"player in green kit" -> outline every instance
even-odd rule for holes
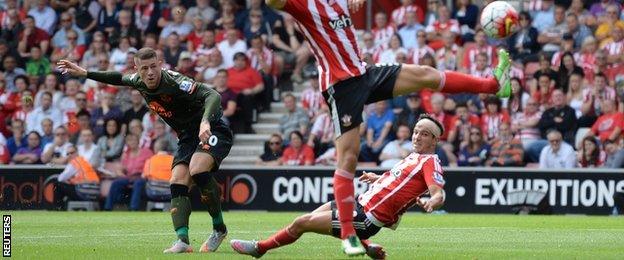
[[[149,108],[156,113],[172,128],[176,131],[179,139],[179,146],[174,157],[170,185],[172,197],[171,202],[171,213],[173,225],[178,238],[170,248],[166,249],[163,253],[177,253],[192,252],[188,232],[189,217],[191,213],[191,203],[189,197],[189,188],[193,182],[199,187],[203,199],[208,202],[210,215],[213,223],[213,231],[200,248],[200,252],[215,252],[228,233],[222,217],[220,197],[220,189],[214,177],[222,161],[228,154],[232,145],[232,134],[229,128],[221,119],[222,113],[219,93],[204,84],[173,71],[162,69],[162,62],[157,57],[155,50],[148,48],[142,48],[136,54],[134,60],[137,73],[125,75],[115,71],[89,71],[67,60],[61,60],[57,64],[62,73],[78,77],[84,77],[108,84],[129,86],[139,91],[146,101]]]

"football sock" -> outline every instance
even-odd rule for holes
[[[203,172],[193,175],[192,177],[195,183],[196,183],[200,190],[203,198],[207,204],[209,213],[212,218],[213,228],[214,229],[220,232],[226,232],[226,227],[223,220],[221,208],[221,191],[219,186],[217,182],[213,176],[211,172]]]
[[[184,185],[176,184],[171,184],[170,187],[172,196],[171,203],[171,213],[173,225],[177,235],[180,240],[188,244],[190,244],[188,233],[188,229],[189,217],[191,213],[191,204],[190,200],[188,196],[188,187]]]
[[[288,227],[286,227],[276,233],[267,239],[262,241],[258,241],[258,253],[263,254],[267,251],[271,249],[279,247],[290,244],[296,241],[300,236],[293,235],[288,229]]]
[[[333,176],[335,201],[338,209],[338,217],[340,222],[341,234],[341,239],[344,239],[351,235],[355,235],[355,231],[353,225],[353,215],[355,198],[354,200],[354,187],[353,182],[354,174],[348,172],[337,168]]]
[[[498,84],[495,78],[482,78],[469,75],[452,71],[446,71],[444,72],[440,72],[441,80],[438,89],[440,92],[447,93],[489,93],[493,94],[497,93],[498,89]]]

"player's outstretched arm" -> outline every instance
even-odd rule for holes
[[[75,77],[85,77],[101,82],[112,85],[124,85],[122,79],[123,75],[119,72],[115,71],[101,71],[90,72],[76,64],[70,61],[66,60],[61,60],[57,62],[58,69],[61,70],[62,74],[68,74]]]
[[[428,188],[431,195],[430,199],[424,203],[420,202],[420,197],[417,201],[417,204],[423,208],[426,212],[430,213],[434,210],[439,208],[444,204],[445,198],[445,193],[443,189],[439,186],[435,185],[430,185]]]
[[[286,4],[287,0],[265,0],[265,3],[269,6],[275,9],[279,9],[281,10],[284,6]]]
[[[378,179],[381,177],[375,173],[363,171],[362,175],[360,176],[358,180],[361,182],[368,183],[373,183]]]

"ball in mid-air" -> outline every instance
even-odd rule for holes
[[[480,19],[480,24],[487,35],[492,38],[498,39],[502,39],[507,37],[514,33],[519,27],[518,23],[519,17],[518,13],[512,5],[504,1],[494,1],[486,6],[482,11]]]

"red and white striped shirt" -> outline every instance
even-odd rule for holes
[[[413,64],[420,64],[420,59],[426,55],[426,54],[430,54],[433,57],[435,57],[435,51],[430,47],[426,45],[423,46],[418,48],[413,48],[410,50],[410,54],[408,56],[408,61],[412,63]]]
[[[488,60],[488,66],[495,66],[498,62],[496,53],[496,49],[492,46],[488,45],[481,48],[475,45],[470,47],[464,51],[463,61],[463,65],[466,68],[471,68],[476,62],[477,55],[481,53],[487,54]]]
[[[623,53],[624,53],[624,40],[622,40],[618,42],[612,42],[606,45],[604,48],[607,51],[608,55],[619,55]]]
[[[401,6],[394,10],[391,15],[392,19],[392,22],[398,27],[405,24],[407,22],[406,19],[406,14],[409,12],[416,12],[416,18],[419,23],[425,22],[424,21],[424,15],[423,11],[418,5],[414,4],[414,5],[405,6]]]
[[[505,112],[501,112],[503,113],[499,113],[493,114],[485,113],[481,115],[481,127],[485,137],[489,140],[496,138],[499,134],[499,126],[504,122],[508,123],[510,120],[509,115]]]
[[[246,53],[246,54],[250,61],[250,66],[258,71],[262,71],[267,74],[269,74],[273,71],[263,71],[263,67],[261,63],[260,62],[260,57],[254,49],[248,49]],[[273,54],[271,50],[266,47],[263,47],[261,55],[262,59],[267,63],[268,67],[272,68],[273,64]]]
[[[310,46],[319,64],[319,84],[321,91],[324,91],[334,84],[342,80],[362,75],[366,72],[364,63],[359,56],[359,52],[356,39],[356,33],[349,12],[346,0],[331,0],[327,1],[309,0],[301,0],[295,1],[291,0],[286,2],[283,10],[292,15],[297,21],[297,26],[304,35]]]
[[[321,107],[324,102],[324,99],[321,92],[313,90],[312,88],[307,88],[302,92],[301,97],[302,107],[306,110],[309,117],[311,118],[315,116],[316,114],[320,112]]]
[[[454,44],[450,49],[444,48],[440,48],[436,53],[435,58],[437,65],[437,69],[441,71],[450,70],[457,70],[457,63],[459,51],[459,45]]]
[[[483,78],[493,77],[493,71],[491,67],[485,67],[484,69],[480,70],[478,70],[476,64],[473,64],[470,68],[470,75]]]
[[[379,47],[384,46],[386,46],[389,42],[392,35],[396,33],[396,29],[392,25],[388,25],[385,27],[380,29],[376,28],[372,28],[372,33],[374,38],[375,46]]]
[[[431,154],[422,154],[412,153],[395,165],[391,170],[386,172],[376,181],[372,185],[367,192],[359,196],[358,201],[363,206],[367,216],[375,225],[396,228],[400,217],[404,212],[416,203],[417,199],[428,191],[428,187],[432,185],[443,187],[445,183],[443,176],[443,171],[437,155]]]
[[[541,138],[540,128],[534,127],[532,128],[525,128],[519,130],[517,136],[522,140],[536,140]],[[539,110],[536,113],[530,114],[526,112],[518,113],[514,114],[512,120],[513,124],[517,125],[521,122],[526,122],[531,120],[540,119],[542,114]]]
[[[333,124],[331,116],[327,113],[323,113],[318,116],[314,122],[312,127],[310,133],[314,135],[321,140],[334,140],[334,133],[335,133]]]
[[[449,31],[453,33],[458,34],[460,33],[460,28],[459,23],[457,20],[453,19],[449,19],[448,21],[443,23],[437,20],[435,22],[430,25],[426,27],[425,31],[429,33],[431,32],[435,32],[442,33]]]

